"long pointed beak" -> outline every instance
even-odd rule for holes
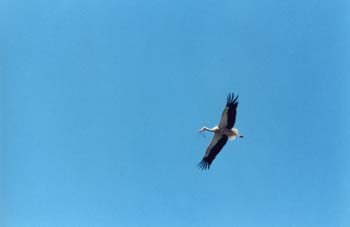
[[[197,131],[200,133],[206,131],[204,130],[206,129],[202,128]]]

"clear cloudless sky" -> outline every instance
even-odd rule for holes
[[[349,1],[244,0],[175,0],[111,0],[96,1],[70,0],[46,1],[2,0],[0,4],[0,80],[1,97],[0,208],[0,227],[138,227],[149,226],[256,227],[350,227],[350,154],[349,139],[350,135],[349,20]],[[200,161],[211,138],[211,133],[203,137],[196,132],[203,125],[211,127],[217,124],[226,101],[226,95],[233,91],[240,95],[236,125],[246,138],[228,143],[214,161],[210,171],[200,171],[196,165]]]

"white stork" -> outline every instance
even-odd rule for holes
[[[211,164],[217,155],[221,150],[229,139],[233,141],[236,137],[243,138],[243,135],[239,134],[238,129],[234,128],[233,127],[235,123],[238,103],[238,96],[235,97],[233,93],[227,96],[227,103],[223,112],[221,118],[219,125],[212,128],[202,127],[199,132],[209,131],[214,132],[214,136],[209,146],[208,147],[202,160],[199,164],[199,166],[202,170],[209,169]]]

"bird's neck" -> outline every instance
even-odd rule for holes
[[[205,130],[212,132],[216,132],[217,127],[209,128],[205,127],[204,126]]]

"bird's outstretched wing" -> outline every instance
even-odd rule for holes
[[[221,135],[216,133],[213,138],[210,144],[207,149],[205,154],[201,162],[198,164],[201,169],[204,170],[209,169],[211,164],[215,158],[218,153],[219,153],[226,143],[228,139],[228,137],[224,135]]]
[[[236,96],[235,98],[234,93],[227,95],[227,103],[223,112],[221,116],[221,119],[219,124],[219,128],[225,128],[232,129],[235,123],[237,110],[238,102],[238,96]]]

